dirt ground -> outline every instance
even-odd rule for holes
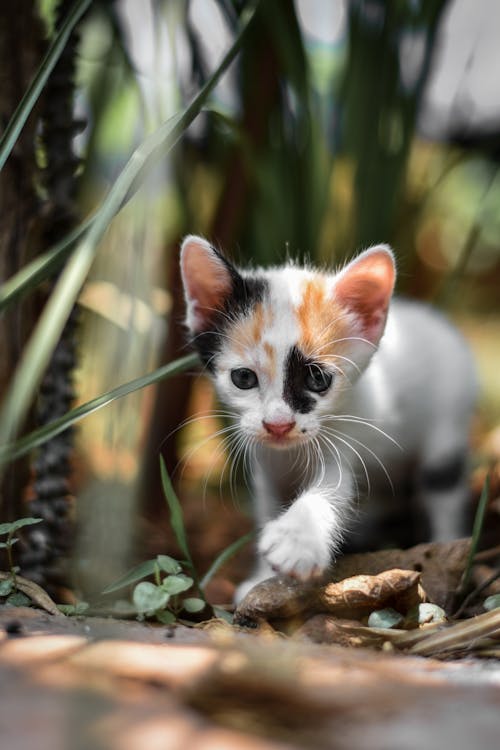
[[[289,638],[235,628],[218,621],[192,628],[160,626],[102,618],[53,616],[34,609],[4,607],[0,609],[0,745],[10,750],[104,748],[112,750],[239,750],[269,750],[283,748],[333,748],[341,750],[471,750],[497,750],[500,724],[500,664],[498,660],[465,658],[447,661],[337,646],[314,645]]]

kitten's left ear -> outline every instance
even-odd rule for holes
[[[187,306],[186,324],[193,333],[198,333],[209,328],[212,319],[224,306],[225,300],[231,295],[233,284],[232,273],[235,273],[230,265],[205,239],[190,234],[184,239],[181,249],[181,272]]]
[[[394,256],[389,246],[385,245],[377,245],[363,252],[346,266],[336,277],[334,289],[334,297],[341,305],[357,315],[363,329],[363,336],[376,345],[383,333],[389,304],[394,287],[396,273]]]

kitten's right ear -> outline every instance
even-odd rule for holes
[[[388,245],[377,245],[366,250],[354,259],[337,275],[335,283],[335,297],[342,305],[355,314],[362,326],[364,337],[377,346],[384,330],[389,304],[394,286],[396,274],[394,256]]]
[[[233,284],[230,266],[207,241],[200,237],[189,235],[184,239],[181,249],[181,271],[187,306],[187,312],[186,321],[189,328],[194,334],[209,329],[211,320],[216,312],[222,309],[225,301],[231,295]]]

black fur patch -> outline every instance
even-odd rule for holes
[[[290,349],[285,365],[285,370],[283,399],[296,412],[303,414],[311,412],[316,402],[307,389],[305,385],[305,379],[308,371],[307,366],[309,362],[296,346]]]
[[[222,347],[224,339],[223,335],[232,320],[249,312],[256,304],[264,299],[268,288],[266,280],[259,278],[245,278],[218,252],[214,250],[224,264],[231,278],[232,284],[231,292],[225,301],[222,310],[214,314],[210,322],[210,326],[207,330],[197,334],[192,340],[192,345],[197,351],[203,363],[209,371],[214,371],[216,356]]]
[[[421,473],[420,482],[423,489],[431,491],[444,491],[452,489],[460,482],[464,475],[466,467],[466,457],[462,454],[457,454],[440,463],[440,464],[432,467],[428,466],[423,468]]]

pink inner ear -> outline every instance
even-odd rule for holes
[[[215,312],[223,307],[225,299],[230,295],[232,288],[232,283],[229,271],[221,259],[207,242],[199,237],[189,236],[184,240],[181,251],[181,271],[188,304],[188,325],[195,331],[200,331],[207,327]]]
[[[392,254],[387,248],[375,248],[366,251],[348,265],[339,276],[334,288],[335,298],[346,308],[357,315],[362,325],[364,336],[373,343],[378,343],[384,329],[389,304],[395,281],[395,269]]]

